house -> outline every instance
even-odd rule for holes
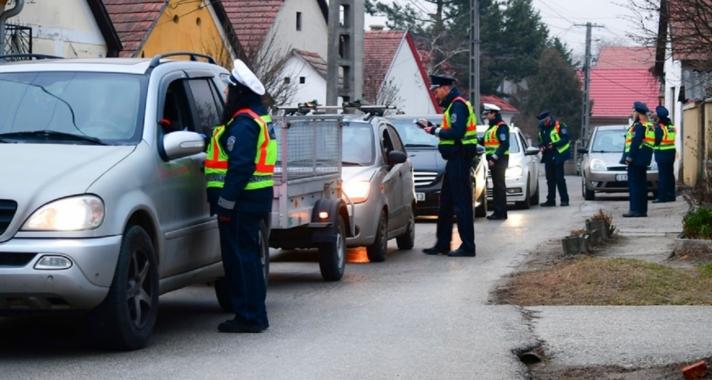
[[[31,30],[31,53],[51,55],[63,57],[108,57],[117,56],[122,46],[116,31],[101,0],[64,0],[62,1],[25,1],[23,9],[17,16],[9,19],[9,23]]]
[[[220,20],[226,18],[219,1],[153,0],[102,0],[105,8],[122,44],[119,57],[151,57],[157,54],[174,51],[188,51],[212,55],[220,64],[229,65],[238,48],[237,39],[230,31],[222,26]]]
[[[429,79],[414,43],[413,38],[409,32],[397,31],[372,30],[365,33],[364,42],[364,88],[363,100],[370,103],[396,106],[403,113],[416,115],[433,114],[440,112],[440,107],[432,96],[429,90]]]
[[[590,79],[590,98],[593,104],[591,115],[591,126],[614,124],[628,124],[632,111],[632,106],[635,101],[645,102],[652,110],[659,104],[658,95],[660,84],[650,71],[655,63],[654,49],[642,47],[610,46],[602,48],[597,61],[591,70]]]
[[[278,104],[292,104],[318,99],[320,104],[325,104],[326,90],[325,74],[321,75],[321,66],[327,56],[328,40],[328,5],[326,0],[220,0],[221,4],[227,17],[223,24],[232,29],[240,44],[239,54],[264,82],[268,90]]]
[[[496,105],[501,108],[501,112],[502,118],[505,123],[509,125],[514,125],[513,121],[518,114],[520,113],[518,109],[505,100],[497,96],[493,95],[480,95],[480,103],[488,103]],[[485,124],[480,115],[477,115],[478,120],[478,124]]]

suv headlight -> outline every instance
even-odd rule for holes
[[[522,176],[523,171],[521,166],[514,166],[506,169],[505,176],[507,178],[517,178]]]
[[[28,231],[74,231],[87,230],[96,228],[102,224],[105,214],[105,210],[103,202],[99,197],[91,195],[85,195],[61,199],[51,202],[41,207],[33,213],[23,226],[21,230]]]
[[[344,192],[352,202],[356,203],[360,203],[365,202],[368,198],[371,186],[370,181],[358,180],[352,180],[344,183],[343,188]]]
[[[594,171],[606,171],[607,167],[603,161],[599,159],[592,159],[590,163],[591,170]]]

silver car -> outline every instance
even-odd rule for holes
[[[0,259],[0,312],[86,310],[93,336],[109,347],[132,349],[146,345],[158,314],[158,295],[196,282],[203,282],[223,276],[216,219],[209,214],[203,170],[204,138],[219,121],[222,110],[222,83],[218,77],[228,71],[211,63],[165,60],[165,56],[146,59],[50,60],[0,65],[0,163]]]
[[[582,194],[586,200],[594,200],[596,192],[607,193],[628,192],[627,166],[620,163],[625,143],[625,136],[628,126],[624,125],[597,126],[593,132],[587,148],[582,151],[585,155],[581,164],[582,180]],[[658,177],[657,163],[653,160],[647,171],[647,184],[650,192],[656,193]]]
[[[391,123],[380,117],[356,117],[345,119],[343,130],[342,174],[344,190],[347,201],[354,204],[353,213],[356,235],[346,240],[349,247],[366,246],[369,260],[373,262],[385,261],[388,240],[395,238],[399,249],[410,249],[414,247],[415,227],[414,207],[415,201],[412,164],[407,158],[405,148],[399,135]]]

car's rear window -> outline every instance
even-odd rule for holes
[[[14,134],[30,140],[34,138],[26,132],[46,131],[85,136],[98,139],[107,144],[124,144],[139,141],[142,132],[143,108],[145,101],[145,76],[115,73],[71,72],[24,72],[22,73],[0,73],[0,135]]]
[[[346,123],[342,131],[342,163],[347,166],[352,165],[371,165],[374,160],[375,150],[374,143],[373,130],[371,125],[367,123]]]
[[[592,142],[591,153],[620,153],[624,150],[625,140],[625,131],[620,129],[615,129],[613,130],[600,130],[596,131],[594,138]]]

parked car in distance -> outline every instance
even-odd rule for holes
[[[347,202],[353,202],[353,216],[355,227],[355,236],[346,239],[348,247],[366,246],[369,260],[373,262],[381,262],[386,259],[387,241],[396,238],[398,249],[410,249],[414,247],[415,230],[413,168],[399,134],[390,122],[383,118],[375,116],[354,115],[345,118],[343,127],[342,174],[344,194]]]
[[[0,313],[86,311],[92,337],[111,348],[136,349],[146,345],[157,317],[159,295],[197,282],[205,283],[223,276],[216,219],[209,214],[203,169],[204,138],[221,119],[224,68],[212,63],[197,62],[198,55],[189,54],[193,61],[173,61],[166,58],[177,54],[168,54],[148,59],[57,59],[0,65],[0,177],[3,183],[0,187]]]
[[[509,158],[508,167],[505,174],[505,179],[508,203],[514,203],[516,207],[527,209],[532,205],[537,205],[539,201],[539,166],[540,160],[538,148],[529,146],[520,129],[515,126],[510,126],[510,137]],[[490,173],[487,178],[487,197],[491,202],[493,194],[493,185]],[[482,141],[484,133],[488,129],[488,125],[478,125],[477,130],[480,141]]]
[[[410,116],[399,115],[388,117],[403,138],[410,159],[413,163],[416,203],[415,207],[416,215],[420,216],[437,214],[441,187],[446,163],[438,151],[438,138],[425,133],[422,129],[415,125],[414,121],[423,118],[436,125],[442,123],[442,115]],[[487,166],[484,158],[481,148],[473,163],[471,174],[473,185],[473,209],[476,217],[485,217],[487,208],[486,187]]]
[[[586,200],[595,200],[595,193],[611,193],[628,192],[627,166],[620,163],[625,144],[625,135],[629,126],[623,125],[595,126],[587,148],[579,151],[585,154],[581,165],[582,177],[582,194]],[[647,171],[647,185],[650,192],[656,195],[658,177],[657,164],[653,159]]]

